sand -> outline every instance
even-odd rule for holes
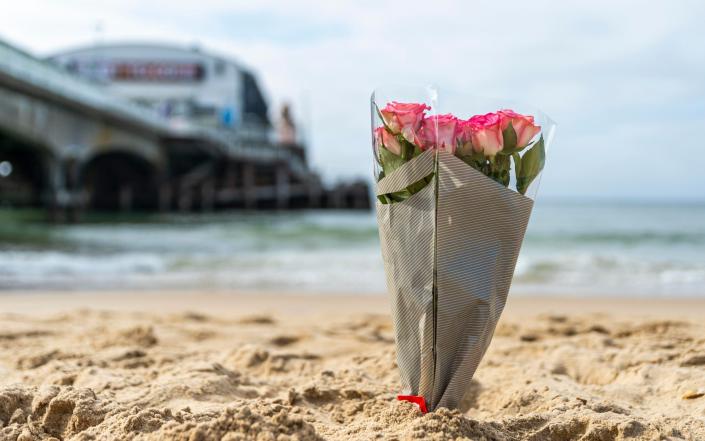
[[[413,404],[395,401],[398,385],[393,336],[385,296],[298,296],[171,293],[30,294],[0,295],[0,440],[358,440],[646,440],[667,439],[705,440],[705,301],[657,301],[604,299],[512,298],[491,346],[468,392],[463,411],[443,409],[423,416]]]

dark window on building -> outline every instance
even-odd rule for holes
[[[268,111],[268,106],[257,84],[255,77],[250,72],[242,72],[243,97],[244,117],[245,120],[257,121],[265,124],[269,124]]]

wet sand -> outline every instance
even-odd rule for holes
[[[705,440],[705,300],[585,299],[550,297],[511,297],[489,350],[468,392],[465,412],[442,410],[423,416],[414,405],[395,401],[399,383],[386,296],[343,296],[207,293],[19,293],[0,295],[0,440],[76,439],[273,440],[425,439],[440,440],[555,440],[672,439]]]

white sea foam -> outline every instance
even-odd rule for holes
[[[293,292],[384,293],[384,277],[374,216],[370,213],[322,213],[286,213],[279,215],[252,215],[222,214],[202,216],[177,216],[133,222],[89,224],[53,227],[45,224],[4,221],[0,225],[0,288],[75,289],[162,288],[289,291]],[[532,293],[654,295],[705,295],[705,206],[690,206],[538,204],[517,267],[512,291],[519,294]]]

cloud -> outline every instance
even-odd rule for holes
[[[237,58],[257,71],[275,105],[282,100],[293,101],[300,117],[308,121],[313,163],[330,180],[340,176],[371,176],[368,103],[370,91],[379,84],[432,82],[446,88],[486,96],[509,97],[539,106],[560,123],[541,192],[547,196],[678,197],[705,199],[705,173],[697,170],[686,172],[688,164],[700,156],[702,128],[705,120],[705,56],[704,3],[691,0],[659,3],[596,1],[470,2],[442,0],[434,2],[281,1],[235,2],[220,0],[142,2],[134,0],[95,2],[69,0],[62,2],[18,2],[4,6],[0,29],[9,40],[42,54],[94,41],[96,23],[102,23],[104,40],[158,40],[190,44],[198,40],[204,48]]]

